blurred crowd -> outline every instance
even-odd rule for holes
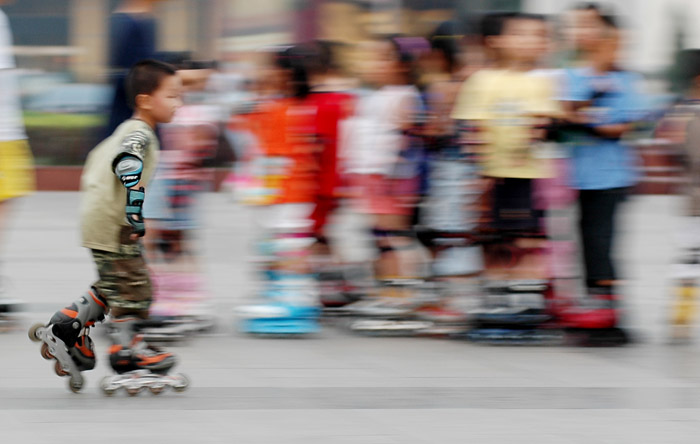
[[[581,3],[557,18],[517,12],[488,13],[473,18],[468,33],[459,22],[443,22],[426,36],[383,35],[356,45],[325,40],[267,47],[234,63],[198,62],[170,54],[169,59],[180,71],[184,80],[183,103],[173,122],[159,128],[164,155],[146,201],[147,248],[165,289],[175,276],[190,276],[174,287],[199,287],[192,237],[198,193],[212,189],[215,179],[210,163],[224,145],[234,150],[235,162],[223,185],[239,203],[255,206],[257,246],[262,302],[240,309],[246,330],[264,334],[314,331],[318,307],[382,319],[380,323],[358,323],[356,329],[425,328],[415,320],[462,320],[477,317],[477,326],[516,329],[513,316],[536,314],[527,325],[533,329],[550,321],[572,329],[617,329],[620,280],[615,264],[616,216],[639,180],[642,162],[633,142],[642,129],[655,125],[642,78],[619,64],[626,37],[624,25],[615,12],[595,3]],[[113,15],[111,57],[116,94],[110,118],[111,129],[129,117],[119,72],[141,59],[157,57],[153,25],[137,10],[126,10]],[[699,64],[696,52],[687,51],[684,76],[690,93],[660,121],[654,137],[676,147],[690,176],[695,177],[698,160],[690,141],[696,132]],[[688,234],[678,266],[696,263],[699,244],[695,180],[690,180]],[[682,294],[674,320],[679,337],[687,333],[697,273],[680,271]],[[162,294],[153,311],[162,316],[188,315],[192,308],[177,308]],[[467,293],[491,297],[466,308],[458,302]]]
[[[542,298],[513,307],[513,297],[495,304],[498,311],[507,306],[518,312],[545,308],[570,327],[617,326],[618,277],[612,260],[618,209],[638,181],[640,161],[629,141],[651,114],[644,99],[642,78],[621,68],[619,61],[626,33],[617,16],[597,4],[580,4],[559,19],[524,13],[488,13],[478,19],[477,32],[464,35],[457,23],[443,22],[428,36],[385,35],[353,47],[326,40],[264,50],[248,83],[250,102],[234,112],[225,130],[237,152],[237,165],[228,183],[242,201],[266,207],[259,217],[274,240],[307,235],[310,241],[291,259],[285,245],[267,266],[284,275],[320,273],[332,264],[353,264],[374,281],[372,302],[360,301],[349,305],[365,314],[429,312],[430,317],[459,318],[449,297],[401,297],[415,292],[407,282],[452,282],[463,291],[471,280],[512,290],[517,282],[550,282],[537,290]],[[332,286],[321,299],[325,306],[343,305]],[[577,203],[579,219],[574,222],[570,209]],[[333,235],[333,222],[344,227]],[[553,299],[566,308],[551,308]],[[583,264],[577,265],[580,248]]]

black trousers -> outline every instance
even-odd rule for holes
[[[614,242],[616,214],[620,204],[625,200],[629,191],[627,187],[601,190],[579,190],[579,199],[580,219],[579,223],[585,268],[585,275],[587,286],[594,287],[598,281],[607,280],[613,280],[617,278],[612,258],[612,247]]]

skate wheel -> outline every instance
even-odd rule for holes
[[[163,386],[159,386],[157,387],[149,387],[150,392],[154,395],[158,395],[162,393],[163,392],[165,387]]]
[[[32,325],[28,332],[29,339],[33,342],[37,342],[41,341],[41,339],[38,335],[38,330],[41,328],[45,328],[45,325],[40,323],[35,323],[37,324]]]
[[[141,392],[142,388],[140,387],[138,388],[126,388],[126,391],[128,395],[132,397],[137,395]]]
[[[103,387],[102,389],[104,394],[105,395],[109,397],[113,396],[116,392],[118,390],[111,388],[107,388]]]
[[[72,374],[69,380],[69,388],[72,392],[77,393],[81,390],[83,386],[83,381],[84,383],[82,376],[78,375],[77,376],[73,375]]]
[[[61,377],[66,376],[70,374],[68,371],[64,370],[60,362],[58,361],[56,361],[54,367],[55,372],[57,375]]]
[[[50,360],[56,358],[50,353],[48,345],[45,343],[43,344],[42,344],[40,352],[42,357],[46,360]]]
[[[118,388],[119,387],[114,387],[109,376],[105,376],[102,380],[100,385],[104,394],[107,396],[111,396],[115,394],[117,392]]]
[[[190,383],[189,379],[184,375],[183,374],[179,374],[179,380],[180,380],[177,384],[173,386],[173,390],[177,392],[184,392],[188,387]]]

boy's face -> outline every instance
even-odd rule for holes
[[[547,24],[541,20],[526,18],[509,19],[504,25],[502,35],[498,38],[497,47],[505,61],[520,61],[530,63],[534,63],[540,60],[547,50],[549,42]]]
[[[168,75],[161,82],[160,87],[149,96],[147,102],[147,108],[157,123],[167,123],[171,121],[176,111],[182,104],[181,94],[182,92],[182,81],[178,75]]]
[[[614,65],[618,59],[622,41],[622,33],[618,30],[610,27],[606,27],[601,38],[601,43],[599,49],[602,58],[607,64]]]
[[[576,10],[571,13],[570,35],[574,49],[581,51],[593,51],[600,45],[601,35],[603,28],[602,22],[597,11],[593,10]]]
[[[391,43],[385,41],[379,43],[373,61],[374,75],[380,85],[388,85],[392,83],[401,72],[401,68],[397,58],[396,50]]]
[[[361,63],[360,67],[362,74],[362,78],[373,86],[381,86],[390,84],[395,74],[395,52],[389,42],[384,41],[368,42],[363,49],[364,51],[360,57]]]

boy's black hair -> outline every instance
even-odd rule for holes
[[[440,52],[443,56],[448,66],[448,69],[451,73],[457,67],[457,59],[459,51],[459,33],[457,26],[454,22],[447,21],[440,24],[430,36],[429,41],[432,49]]]
[[[480,34],[483,40],[489,37],[500,36],[502,34],[506,24],[509,20],[516,20],[520,19],[527,20],[534,20],[546,22],[547,18],[545,15],[539,14],[519,12],[491,12],[493,13],[488,13],[483,16],[480,23]]]
[[[542,22],[547,22],[548,19],[546,15],[533,13],[526,13],[522,12],[515,15],[514,18],[529,20],[541,21]]]
[[[502,33],[504,23],[510,18],[514,17],[517,14],[513,12],[493,12],[489,13],[486,13],[481,19],[479,26],[480,36],[484,39],[489,37],[500,36]]]
[[[487,15],[484,19],[492,22],[488,24],[490,29],[482,30],[482,37],[485,38],[493,36],[499,36],[503,34],[508,22],[518,20],[532,20],[546,22],[547,18],[545,15],[532,13],[518,12],[507,12],[501,13],[488,14],[495,16],[489,20]],[[491,32],[488,34],[484,32],[484,31]]]
[[[418,75],[416,63],[417,53],[412,41],[420,38],[407,37],[401,34],[389,34],[384,36],[384,40],[388,42],[396,54],[397,59],[404,69],[404,74],[406,84],[415,85],[418,83]],[[426,42],[426,50],[428,45],[430,44]]]
[[[314,73],[321,73],[331,71],[336,71],[341,70],[337,60],[337,52],[343,45],[343,43],[329,40],[315,40],[312,49],[315,55],[312,61],[313,65],[312,68]]]
[[[594,2],[582,2],[575,5],[573,9],[579,11],[594,11],[605,26],[615,29],[620,29],[621,25],[619,20],[610,7],[601,5],[601,4]]]
[[[126,94],[129,105],[134,110],[136,106],[136,96],[143,94],[150,95],[159,88],[164,78],[177,74],[174,67],[166,63],[151,59],[147,59],[138,62],[132,67],[128,74],[125,82]]]
[[[609,14],[601,14],[600,16],[600,20],[602,21],[604,25],[610,28],[616,29],[620,29],[620,24],[619,20],[615,15]]]
[[[602,14],[603,13],[603,9],[601,5],[599,3],[595,2],[581,2],[576,4],[573,8],[575,10],[591,10],[597,12],[598,14]]]
[[[294,98],[303,99],[311,92],[310,78],[310,67],[313,63],[314,55],[312,51],[307,47],[303,45],[298,45],[285,48],[276,53],[274,59],[274,64],[279,68],[290,71],[291,75],[292,94]]]
[[[385,40],[389,42],[394,50],[400,63],[407,65],[410,65],[414,63],[416,58],[415,55],[402,46],[401,39],[405,36],[401,34],[389,34],[385,36]]]

